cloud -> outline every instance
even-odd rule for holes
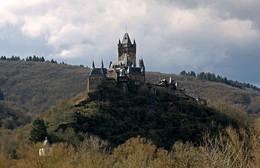
[[[247,47],[249,45],[256,42],[257,36],[259,39],[259,35],[258,31],[253,29],[252,22],[248,20],[228,19],[223,20],[223,19],[216,17],[212,17],[215,11],[211,11],[208,7],[204,8],[181,9],[176,8],[168,12],[167,15],[169,25],[157,30],[158,33],[154,34],[154,36],[161,36],[161,32],[165,33],[165,38],[159,41],[160,37],[154,37],[158,40],[154,47],[150,51],[149,55],[155,53],[161,57],[155,57],[155,62],[161,62],[165,69],[170,69],[173,65],[168,62],[172,62],[181,66],[176,66],[177,68],[184,67],[188,67],[196,69],[207,70],[213,69],[210,64],[213,66],[217,66],[227,59],[233,56],[228,53],[230,48],[237,46]],[[145,48],[149,48],[147,45]]]
[[[238,60],[244,60],[245,55],[254,62],[259,62],[260,60],[256,55],[258,55],[260,39],[260,35],[259,31],[260,27],[260,10],[259,12],[260,3],[256,0],[230,0],[222,1],[214,0],[210,1],[198,0],[190,1],[186,0],[166,1],[145,0],[141,1],[135,0],[130,1],[124,0],[115,0],[111,1],[99,0],[94,1],[86,0],[77,0],[73,1],[67,0],[60,1],[56,0],[15,0],[11,1],[0,1],[0,16],[0,30],[11,25],[15,25],[25,36],[32,39],[43,38],[45,47],[47,45],[49,49],[49,57],[53,57],[57,59],[65,59],[73,63],[81,64],[85,58],[85,63],[90,65],[92,59],[100,59],[101,56],[108,61],[117,59],[117,45],[118,39],[122,38],[126,26],[132,39],[136,39],[138,50],[138,58],[143,57],[146,63],[147,69],[154,71],[173,72],[177,73],[183,69],[201,71],[210,71],[224,75],[238,76],[240,70],[231,75],[226,72],[230,67],[230,61],[235,59],[238,65],[246,67],[245,61],[241,62]],[[246,80],[250,78],[240,78]],[[259,76],[256,76],[260,82]]]

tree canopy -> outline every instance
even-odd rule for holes
[[[196,77],[201,80],[206,80],[215,82],[219,82],[224,83],[228,85],[242,89],[245,88],[251,88],[251,89],[260,91],[260,88],[257,87],[251,84],[247,83],[237,82],[239,81],[228,80],[227,77],[223,77],[219,75],[216,76],[214,73],[204,72],[199,73],[196,75],[197,74],[193,71],[187,72],[184,70],[180,72],[180,75],[187,76],[191,76]]]
[[[33,121],[32,126],[30,133],[30,138],[28,139],[32,142],[37,143],[35,142],[43,141],[47,135],[47,131],[46,127],[44,123],[44,120],[39,118],[37,118]]]

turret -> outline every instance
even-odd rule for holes
[[[144,74],[145,74],[145,68],[144,64],[143,59],[140,59],[139,62],[139,66],[141,69],[141,73]]]
[[[121,43],[120,39],[118,45],[118,61],[124,61],[124,58],[127,53],[128,57],[128,61],[132,63],[134,66],[135,68],[136,66],[136,43],[134,39],[134,43],[132,43],[130,38],[128,34],[129,33],[125,33]]]
[[[104,65],[103,60],[102,58],[101,64],[101,68],[104,68]]]
[[[92,69],[95,69],[94,59],[92,62]]]
[[[125,33],[125,34],[122,41],[122,45],[132,45],[130,38],[128,34],[129,33]]]

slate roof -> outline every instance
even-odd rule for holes
[[[89,75],[90,76],[106,76],[107,72],[107,69],[105,68],[96,68],[92,69]]]
[[[129,72],[127,73],[137,75],[141,75],[141,68],[137,67],[129,67]]]
[[[122,44],[132,44],[129,36],[128,33],[125,33],[124,38],[123,36]]]

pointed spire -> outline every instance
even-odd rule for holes
[[[139,66],[141,69],[142,74],[145,74],[145,68],[144,64],[143,59],[140,59],[139,62]]]
[[[122,41],[122,44],[132,44],[129,36],[128,33],[125,33]]]
[[[143,67],[142,66],[141,71],[142,75],[146,74],[145,73],[145,71]]]
[[[104,68],[103,58],[101,61],[101,68]]]
[[[139,62],[140,66],[141,67],[145,70],[145,67],[143,59],[140,59],[140,64]]]
[[[119,38],[119,43],[117,44],[121,44],[121,42]]]
[[[135,38],[134,40],[134,44],[136,45]]]
[[[95,69],[94,59],[92,62],[92,69]]]

